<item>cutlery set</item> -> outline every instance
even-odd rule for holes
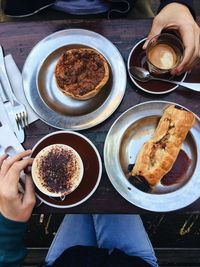
[[[19,143],[24,143],[24,130],[28,125],[28,114],[24,105],[16,98],[14,94],[7,74],[2,46],[0,46],[0,142],[1,140],[0,149],[0,153],[8,153],[9,155],[14,154],[18,151],[13,150],[15,149],[17,143],[21,146],[16,149],[21,151],[22,147]],[[8,139],[11,146],[5,147],[1,144],[6,143],[5,138],[8,144]],[[12,147],[11,141],[14,143]]]

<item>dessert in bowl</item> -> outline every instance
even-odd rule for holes
[[[43,148],[35,157],[32,166],[32,177],[35,184],[40,191],[45,194],[52,197],[60,197],[62,198],[74,191],[78,186],[82,180],[84,169],[82,161],[80,155],[71,147],[67,145],[61,144],[53,144]]]

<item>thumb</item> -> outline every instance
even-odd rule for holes
[[[163,28],[161,24],[154,21],[156,20],[154,19],[151,29],[143,46],[144,51],[146,49],[149,42],[153,37],[161,33],[161,32]]]
[[[29,208],[30,209],[30,213],[31,213],[34,206],[36,202],[35,193],[34,185],[32,180],[30,176],[26,176],[25,183],[25,191],[23,199],[23,204],[25,208]]]

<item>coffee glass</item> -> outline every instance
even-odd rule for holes
[[[183,58],[184,51],[184,47],[183,44],[179,38],[173,34],[167,33],[161,33],[161,34],[154,36],[149,42],[146,49],[147,61],[149,72],[156,75],[160,75],[170,73],[170,71],[180,64]]]
[[[65,197],[76,189],[80,183],[82,179],[84,170],[83,163],[79,154],[71,147],[67,145],[61,144],[52,144],[44,148],[38,153],[34,159],[32,166],[32,178],[37,188],[43,193],[51,197],[60,197],[62,201]]]

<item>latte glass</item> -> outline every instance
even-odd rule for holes
[[[167,33],[162,33],[158,35],[157,35],[150,40],[147,47],[146,52],[147,58],[147,62],[150,73],[157,75],[160,75],[170,73],[170,71],[180,64],[183,58],[184,52],[184,48],[183,44],[179,38],[173,34]]]

